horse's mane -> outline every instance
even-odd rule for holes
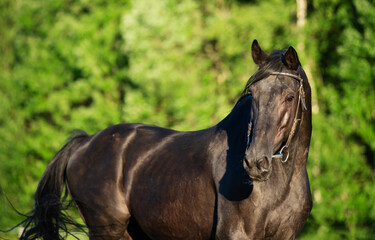
[[[279,72],[285,66],[283,62],[284,55],[286,51],[287,50],[275,50],[269,55],[269,59],[267,63],[263,66],[258,69],[249,79],[245,87],[235,105],[239,103],[245,98],[250,95],[249,88],[252,84],[262,79],[264,79],[268,77],[272,72]]]

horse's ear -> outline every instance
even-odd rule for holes
[[[252,44],[252,57],[255,63],[260,67],[261,67],[265,64],[266,64],[269,59],[269,55],[263,51],[259,45],[257,40],[254,40]]]
[[[299,59],[297,53],[293,47],[289,47],[289,48],[285,54],[284,55],[285,63],[289,69],[293,70],[297,70],[300,65]]]

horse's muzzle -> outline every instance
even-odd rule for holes
[[[258,181],[267,181],[271,173],[272,167],[271,158],[265,155],[262,156],[262,157],[255,159],[248,160],[246,157],[244,161],[244,166],[249,175],[253,180]]]

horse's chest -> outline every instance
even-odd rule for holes
[[[294,239],[301,230],[308,216],[311,209],[311,199],[308,194],[302,198],[299,198],[298,201],[289,199],[281,204],[276,208],[268,213],[265,222],[264,230],[265,238],[278,239]]]

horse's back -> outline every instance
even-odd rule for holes
[[[154,238],[172,239],[176,238],[191,239],[209,238],[212,228],[215,203],[215,195],[207,140],[209,132],[181,132],[149,125],[137,124],[123,124],[110,127],[94,135],[74,153],[67,169],[68,184],[74,199],[78,199],[78,205],[86,222],[90,219],[100,216],[104,222],[114,218],[126,225],[131,215],[143,230]],[[96,217],[92,217],[89,212],[95,213]]]

